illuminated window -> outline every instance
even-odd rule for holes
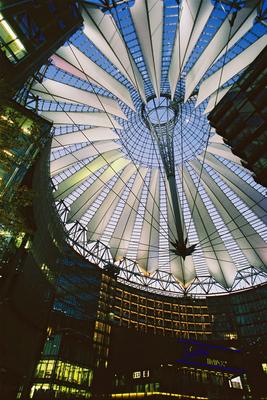
[[[42,360],[38,365],[36,371],[36,377],[39,378],[50,378],[52,375],[55,364],[55,361],[53,360]]]
[[[229,386],[236,389],[241,389],[243,388],[240,376],[238,376],[229,380]]]
[[[267,363],[262,363],[262,368],[265,374],[266,373],[267,375]]]
[[[8,23],[4,18],[2,14],[0,12],[0,43],[1,49],[5,54],[10,61],[14,63],[15,63],[26,55],[26,50],[21,41],[20,41],[15,33],[11,27]]]
[[[229,332],[231,333],[225,333],[224,337],[225,339],[236,340],[237,338],[237,333],[233,332]]]
[[[85,368],[75,365],[69,363],[65,363],[59,360],[58,361],[52,360],[41,360],[37,367],[36,372],[36,377],[44,379],[45,378],[51,378],[52,374],[54,374],[56,379],[63,381],[81,385],[88,386],[88,388],[91,384],[92,378],[92,371],[87,368]]]
[[[46,391],[47,390],[51,390],[51,389],[56,392],[67,393],[74,395],[78,395],[83,397],[84,398],[90,398],[91,394],[88,390],[80,389],[73,387],[66,386],[62,385],[53,384],[51,388],[51,384],[36,384],[32,386],[30,396],[32,398],[34,394],[35,391],[42,390]]]

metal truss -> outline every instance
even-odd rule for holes
[[[108,11],[115,7],[120,5],[124,3],[127,3],[131,0],[94,0],[96,1],[90,0],[85,0],[81,1],[81,0],[78,2],[82,5],[83,4],[89,5],[93,7],[98,7],[104,11]]]
[[[39,97],[35,95],[31,92],[34,82],[42,82],[49,67],[51,64],[49,60],[48,62],[41,67],[41,69],[36,71],[33,75],[34,76],[29,77],[21,89],[16,93],[15,98],[16,102],[23,106],[36,112],[38,111],[39,107]]]
[[[113,260],[108,246],[99,241],[88,243],[86,234],[87,232],[86,227],[82,226],[79,222],[72,224],[68,231],[68,243],[80,254],[92,263],[97,265],[102,269],[108,270],[114,268],[119,271],[117,278],[118,281],[132,287],[152,293],[168,296],[178,296],[203,297],[235,292],[254,287],[267,282],[267,273],[256,269],[252,266],[238,270],[233,286],[227,290],[217,282],[211,276],[199,276],[195,278],[191,285],[185,288],[178,283],[173,274],[163,271],[157,270],[152,274],[143,274],[135,261],[125,258],[117,262]],[[58,202],[59,214],[64,218],[63,206],[64,202]],[[67,213],[66,206],[65,213]]]
[[[256,18],[257,22],[261,23],[265,26],[267,26],[267,11],[265,3],[264,5],[264,0],[255,0],[254,2],[257,7],[257,16]],[[239,2],[235,0],[219,0],[219,4],[220,2],[223,9],[226,5],[226,7],[229,7],[232,13],[236,12],[246,6],[248,2],[245,0],[240,0]],[[252,0],[250,5],[254,5]]]
[[[35,85],[32,89],[25,105],[42,112],[43,116],[54,121],[55,125],[55,134],[51,160],[51,176],[55,177],[65,171],[58,179],[54,178],[54,182],[59,188],[62,181],[68,183],[68,173],[74,174],[83,167],[87,174],[88,181],[86,182],[87,188],[83,186],[85,180],[78,180],[64,192],[64,189],[56,188],[55,199],[65,199],[57,203],[57,209],[64,226],[62,234],[78,253],[91,262],[106,270],[119,269],[118,280],[141,289],[173,296],[182,296],[189,295],[204,296],[241,290],[267,281],[267,274],[261,271],[265,263],[260,251],[263,247],[260,234],[257,234],[255,241],[251,243],[246,241],[251,257],[247,259],[245,266],[242,264],[243,260],[237,249],[242,238],[254,234],[254,225],[249,224],[250,234],[244,236],[242,232],[243,225],[237,224],[232,230],[237,241],[221,238],[227,233],[227,238],[231,236],[231,229],[226,226],[233,223],[232,217],[236,212],[240,213],[239,221],[242,217],[242,201],[250,207],[246,193],[239,194],[238,178],[234,175],[233,182],[225,166],[213,159],[213,154],[219,156],[223,154],[222,158],[233,160],[232,156],[225,149],[217,148],[217,153],[213,153],[215,146],[207,146],[211,131],[208,129],[206,117],[200,117],[200,108],[212,93],[215,87],[219,90],[225,85],[221,79],[217,82],[218,73],[222,78],[226,69],[230,71],[231,80],[235,78],[245,66],[248,53],[251,58],[257,55],[259,50],[265,43],[265,38],[255,29],[253,40],[247,40],[251,35],[250,31],[256,14],[256,10],[250,12],[250,19],[247,18],[245,26],[241,28],[241,19],[231,16],[231,24],[235,22],[236,32],[245,31],[243,40],[239,40],[237,46],[228,46],[229,40],[233,44],[238,37],[232,30],[226,17],[244,6],[245,0],[222,0],[218,3],[214,0],[207,2],[206,17],[209,22],[206,29],[197,39],[191,40],[195,37],[194,30],[200,23],[199,16],[201,12],[197,11],[191,22],[190,31],[186,37],[185,25],[187,12],[178,11],[178,1],[175,7],[176,22],[180,24],[176,32],[173,30],[176,25],[167,21],[163,14],[170,15],[162,8],[173,7],[172,2],[158,2],[160,15],[143,10],[146,15],[148,26],[155,24],[162,27],[162,40],[155,35],[151,35],[151,29],[144,29],[139,25],[138,10],[134,6],[135,2],[130,2],[127,7],[116,7],[129,1],[125,0],[92,0],[79,2],[84,10],[85,19],[84,23],[87,28],[79,37],[70,39],[69,46],[59,49],[56,57],[63,59],[65,67],[61,71],[65,71],[64,82],[57,75],[62,66],[62,62],[58,63],[54,57],[50,70],[46,73],[47,66],[42,67],[39,74],[35,78]],[[151,260],[152,268],[147,264],[142,266],[142,272],[139,266],[141,262],[141,257],[138,253],[139,263],[125,258],[136,245],[131,240],[133,236],[128,232],[127,237],[127,245],[121,246],[119,255],[117,244],[110,242],[110,248],[96,239],[103,237],[104,228],[112,227],[115,221],[118,228],[116,234],[112,234],[116,242],[116,236],[122,240],[126,238],[119,235],[125,230],[120,228],[127,219],[123,217],[120,225],[111,211],[104,225],[99,228],[100,222],[110,206],[111,202],[105,201],[104,194],[112,198],[114,209],[120,194],[125,197],[130,187],[133,199],[137,198],[141,208],[144,202],[148,217],[142,219],[142,230],[146,233],[146,228],[145,224],[149,225],[151,216],[155,226],[164,220],[163,228],[159,230],[160,251],[169,252],[168,260],[170,260],[168,267],[174,273],[151,269],[159,265],[164,269],[167,268],[158,253],[159,262],[156,262],[152,251],[156,247],[152,240],[145,244],[151,251],[142,259]],[[142,199],[138,194],[137,186],[127,185],[130,179],[125,181],[123,192],[120,192],[120,184],[118,170],[114,170],[113,161],[107,160],[106,155],[109,151],[118,150],[117,146],[122,146],[122,156],[117,159],[125,161],[123,155],[131,162],[130,168],[134,168],[138,164],[145,165],[149,169],[153,167],[162,168],[162,163],[167,172],[169,186],[167,186],[168,192],[164,189],[163,193],[169,194],[173,204],[168,201],[165,208],[165,196],[157,196],[157,200],[149,198],[155,196],[157,186],[154,180],[145,178],[140,174],[140,188],[145,187]],[[114,118],[125,116],[125,119],[121,118],[121,124],[124,134],[120,136],[120,144],[117,137],[111,136],[101,147],[98,143],[91,145],[90,141],[84,132],[84,127],[77,133],[77,127],[84,126],[94,126],[99,122],[94,118],[101,117],[101,126],[110,129],[119,129],[115,119],[111,120],[109,115],[108,104],[104,107],[105,114],[98,115],[94,108],[99,107],[99,98],[103,103],[103,97],[111,95],[117,99],[113,104],[114,112]],[[160,120],[162,104],[143,110],[147,112],[145,128],[138,112],[133,111],[133,104],[135,109],[140,111],[144,97],[149,101],[155,99],[155,93],[167,93],[159,96],[170,100],[170,83],[171,87],[171,99],[178,95],[183,97],[186,92],[187,103],[182,106],[177,98],[176,104],[168,102],[168,107],[170,118]],[[87,164],[85,156],[90,159],[89,163],[93,163],[90,157],[103,154],[106,162],[104,166],[105,171],[112,166],[112,190],[107,183],[108,175],[102,176],[101,168],[98,168],[97,173],[91,176],[91,164]],[[112,28],[105,30],[98,29],[98,41],[94,41],[95,30],[90,30],[92,21],[98,26],[98,15],[102,18],[114,17],[114,24]],[[102,68],[106,74],[97,76],[97,81],[103,89],[95,89],[88,80],[89,85],[86,91],[79,81],[81,73],[89,78],[92,71],[102,72]],[[116,53],[117,43],[109,43],[108,36],[112,29],[114,35],[119,32],[117,39],[121,41],[121,47],[125,53],[125,60],[130,63],[128,70],[122,65],[121,54]],[[191,255],[188,251],[194,250],[189,233],[194,237],[198,236],[196,242],[200,243],[201,251],[196,254],[197,263],[190,262],[191,258],[184,256]],[[94,53],[86,54],[82,51],[88,39],[93,43],[98,42],[98,45],[105,43],[96,54],[96,60]],[[226,209],[221,200],[221,184],[231,191],[231,206]],[[187,40],[185,47],[190,48],[193,56],[188,51],[178,63],[179,45],[182,37]],[[174,157],[173,138],[175,141],[175,154],[181,153],[181,171],[174,170],[178,164],[174,165]],[[209,221],[207,231],[204,221],[195,223],[197,212],[205,215],[205,219]],[[201,167],[196,157],[201,151],[205,151],[202,161],[206,163],[206,169]],[[151,207],[149,203],[153,203],[160,210],[162,204],[162,214],[150,214]],[[217,253],[218,245],[227,256],[227,260],[218,260]],[[213,38],[210,34],[210,25],[215,27],[216,42],[210,40],[207,45],[207,37]],[[256,4],[262,4],[262,7],[258,8],[258,15],[261,15],[262,20],[266,19],[266,12],[261,1]],[[203,53],[198,63],[194,61],[195,57],[192,51],[196,48]],[[181,192],[187,191],[178,198],[175,175],[181,183]],[[213,277],[208,276],[208,270],[213,271],[215,257],[217,261],[214,275],[220,283],[216,282]],[[229,47],[232,52],[223,57],[223,63],[217,63],[218,58]],[[130,59],[133,54],[138,54],[139,50],[144,56],[140,61]],[[227,27],[228,35],[223,35],[220,39],[220,30],[224,23]],[[86,228],[93,218],[92,229],[95,236],[90,235]],[[133,218],[128,226],[130,232],[136,233]],[[99,13],[90,13],[90,5],[99,8]],[[71,187],[75,193],[74,199],[67,199]],[[194,228],[196,232],[185,232],[184,226],[187,222],[188,230]],[[183,224],[182,217],[191,214],[190,219]],[[131,73],[132,62],[136,63],[136,73]],[[159,152],[155,151],[153,136],[155,136]],[[72,68],[73,56],[77,62],[76,69]],[[191,192],[195,190],[202,195],[193,197]],[[151,111],[158,115],[156,122],[151,116]],[[94,200],[93,191],[102,194]],[[177,128],[177,135],[173,137],[173,130],[175,124]],[[44,77],[48,78],[45,85],[40,85]],[[255,204],[258,194],[255,190],[253,197]],[[217,218],[220,217],[225,225],[224,229]],[[160,71],[159,63],[155,61],[161,61],[162,67],[161,73],[155,73]],[[196,115],[195,108],[196,102],[200,105]],[[147,45],[155,56],[150,57]],[[190,248],[187,248],[187,235],[190,240]],[[205,54],[213,54],[212,59],[205,57]],[[101,52],[109,63],[103,62]],[[125,212],[130,216],[130,211],[124,206]],[[135,210],[134,204],[132,200],[130,209]],[[102,11],[108,12],[109,16],[100,14]],[[214,209],[210,207],[212,203],[218,204]],[[148,195],[152,187],[154,196]],[[207,72],[209,77],[201,82]],[[172,54],[167,56],[171,47],[173,50]],[[94,65],[94,68],[87,69],[88,65]],[[68,71],[76,72],[71,77]],[[119,87],[123,89],[122,93],[116,89]],[[88,98],[89,95],[94,97],[89,102]],[[68,162],[70,154],[73,163]],[[166,245],[167,237],[171,246]],[[100,207],[104,204],[105,213]],[[256,265],[260,270],[249,266]],[[136,40],[131,39],[132,35],[136,36]],[[205,162],[211,157],[210,164]],[[188,261],[187,266],[181,259]],[[242,53],[236,47],[242,47]],[[235,196],[239,197],[241,202],[238,202]],[[222,6],[227,12],[222,13]],[[158,155],[162,158],[161,163],[158,159]],[[103,194],[102,189],[109,191]],[[113,198],[114,193],[117,197],[115,201]],[[140,245],[142,240],[136,239]],[[57,224],[52,230],[58,229]],[[221,43],[219,48],[215,43]],[[203,69],[198,66],[203,63]],[[75,136],[80,138],[75,142]],[[257,39],[258,46],[254,47]],[[211,4],[215,4],[214,11]],[[62,128],[67,124],[69,128]],[[102,177],[96,181],[95,177]],[[175,117],[180,118],[178,123]],[[112,249],[113,258],[109,249]],[[161,85],[159,81],[166,82]],[[62,97],[67,103],[61,101]],[[87,142],[88,146],[82,147]],[[228,213],[231,218],[229,223]],[[231,255],[235,258],[232,262]],[[114,70],[117,64],[118,70]],[[205,138],[202,132],[206,132]],[[162,183],[158,178],[158,184]],[[93,207],[97,206],[97,212]],[[187,208],[191,212],[187,214]],[[240,235],[236,234],[240,229]],[[121,261],[115,262],[115,258]],[[59,146],[64,148],[58,150]],[[68,140],[64,141],[68,135]],[[143,272],[144,268],[148,272]],[[224,283],[224,288],[220,285]],[[182,203],[180,208],[179,201]],[[98,233],[96,228],[100,229]]]

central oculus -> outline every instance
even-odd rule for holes
[[[151,130],[151,126],[160,128],[166,125],[174,127],[176,123],[179,112],[179,107],[177,102],[172,100],[169,94],[163,94],[158,98],[155,96],[151,96],[147,98],[147,104],[143,105],[141,110],[142,118],[148,128]]]

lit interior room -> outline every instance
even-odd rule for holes
[[[2,0],[0,6],[0,400],[132,400],[136,399],[167,400],[267,400],[267,0]]]

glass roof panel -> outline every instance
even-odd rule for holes
[[[67,215],[61,214],[67,230],[78,224],[85,232],[82,240],[72,235],[69,239],[76,249],[101,266],[113,260],[120,269],[119,279],[156,291],[163,290],[175,294],[190,293],[200,295],[240,289],[250,285],[249,276],[258,275],[254,282],[267,278],[266,226],[262,219],[266,208],[266,190],[254,182],[250,174],[234,159],[228,146],[222,143],[209,125],[205,112],[209,99],[209,95],[200,105],[196,103],[201,85],[218,71],[223,75],[226,65],[240,55],[258,40],[261,47],[251,52],[252,61],[266,44],[267,27],[254,17],[259,11],[255,6],[246,7],[246,2],[238,2],[239,7],[228,5],[223,1],[197,0],[145,0],[106,2],[94,0],[81,2],[81,10],[85,19],[84,28],[74,34],[64,47],[54,55],[38,90],[38,108],[40,112],[55,111],[51,116],[54,123],[54,147],[51,152],[51,164],[55,171],[52,178],[55,187],[72,182],[57,204],[60,208],[64,200]],[[233,69],[226,81],[221,79],[211,91],[217,101],[216,91],[233,83],[243,71]],[[127,166],[117,170],[109,155],[115,150],[119,163],[126,159],[134,172],[127,176]],[[193,87],[194,68],[204,51],[207,55],[203,69]],[[159,69],[157,58],[160,51],[161,59],[160,93],[156,94],[153,74]],[[48,79],[65,84],[65,100],[59,98],[58,86],[48,90]],[[177,83],[172,93],[170,81],[170,70],[176,64]],[[102,102],[112,98],[116,103],[117,110],[107,109]],[[100,127],[98,140],[89,138],[88,130]],[[102,164],[93,171],[91,162],[102,156]],[[92,116],[100,116],[98,125],[86,124]],[[110,37],[103,23],[110,24],[114,36]],[[158,31],[163,22],[162,41],[158,42]],[[106,128],[114,133],[114,138],[108,139]],[[76,220],[70,212],[73,208],[80,217]],[[143,20],[143,27],[137,24],[136,15]],[[190,33],[179,28],[184,24],[189,27]],[[89,95],[95,95],[95,103],[89,103]],[[70,87],[81,88],[82,92],[72,92]],[[145,4],[145,11],[138,15],[140,6]],[[190,86],[192,92],[187,100],[185,95]],[[162,22],[159,16],[155,9],[163,12]],[[223,193],[227,196],[229,203],[222,201]],[[187,23],[187,9],[192,17]],[[76,131],[78,140],[76,144],[73,139]],[[124,113],[125,118],[119,116],[119,109]],[[77,170],[82,178],[77,179]],[[73,98],[74,93],[82,96]],[[61,120],[55,118],[61,113]]]

